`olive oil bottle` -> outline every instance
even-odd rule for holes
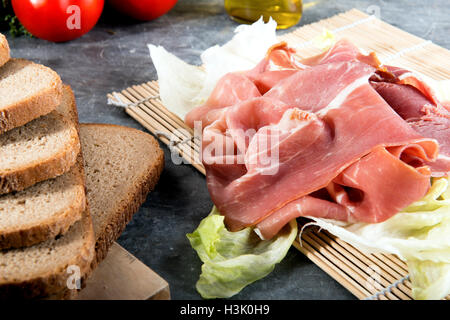
[[[302,14],[302,0],[225,0],[224,3],[227,13],[235,20],[241,23],[252,23],[258,20],[262,15],[265,22],[267,22],[271,16],[277,23],[277,29],[285,29],[295,25],[300,21]]]

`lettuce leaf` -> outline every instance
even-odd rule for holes
[[[317,225],[356,247],[362,251],[371,253],[380,252],[395,254],[408,263],[412,286],[412,294],[415,299],[441,299],[450,293],[450,200],[448,196],[449,184],[449,178],[433,179],[432,186],[427,195],[422,199],[412,204],[401,212],[389,219],[381,223],[375,224],[358,223],[352,224],[343,224],[337,221],[308,217],[314,221],[312,224]]]
[[[167,51],[162,47],[149,44],[150,55],[158,75],[161,101],[169,110],[183,119],[189,111],[205,102],[221,77],[230,72],[252,69],[263,59],[268,49],[277,42],[276,33],[276,22],[271,19],[267,24],[261,19],[251,25],[241,25],[236,28],[234,37],[222,46],[216,45],[207,49],[201,54],[202,68],[187,63]]]
[[[197,290],[204,299],[216,298],[228,298],[238,293],[247,285],[268,275],[274,268],[286,255],[297,235],[297,224],[295,220],[291,221],[277,236],[270,240],[261,240],[250,227],[237,232],[229,232],[224,225],[224,218],[214,206],[209,216],[202,220],[197,229],[192,233],[187,235],[188,239],[202,261],[202,272],[196,286]]]
[[[434,299],[439,299],[448,295],[450,286],[450,263],[440,262],[435,262],[428,260],[409,259],[407,263],[410,274],[412,285],[412,293],[414,298],[419,300]]]

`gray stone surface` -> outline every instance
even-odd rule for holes
[[[148,53],[146,43],[161,45],[190,63],[199,63],[199,54],[205,49],[215,44],[221,44],[230,39],[237,24],[227,17],[221,0],[181,0],[170,13],[152,22],[140,23],[130,21],[107,10],[99,23],[91,32],[79,39],[66,43],[56,44],[36,39],[8,37],[13,56],[26,58],[49,66],[58,72],[64,81],[73,87],[77,100],[81,121],[119,124],[146,130],[121,110],[107,105],[105,96],[108,92],[120,90],[134,84],[138,84],[155,78],[156,74]],[[167,280],[171,287],[173,299],[200,299],[195,289],[195,283],[199,276],[201,264],[195,253],[190,247],[185,234],[194,230],[202,218],[208,214],[212,205],[205,184],[204,177],[188,165],[176,166],[171,163],[167,148],[163,147],[166,154],[166,167],[159,184],[119,239],[119,243]],[[299,26],[313,22],[353,8],[365,11],[378,7],[382,19],[413,34],[430,40],[446,48],[450,48],[450,1],[395,0],[390,1],[318,0],[315,5],[306,9]],[[233,299],[355,299],[350,293],[296,250],[291,249],[286,257],[268,277],[249,286]]]

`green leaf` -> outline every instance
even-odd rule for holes
[[[450,203],[448,195],[449,189],[449,178],[433,179],[432,186],[424,198],[412,204],[402,212],[381,223],[375,224],[358,223],[344,225],[332,220],[313,218],[315,224],[325,229],[347,242],[365,252],[382,252],[395,254],[405,261],[408,265],[411,278],[413,297],[417,299],[441,299],[450,293]]]
[[[441,262],[441,263],[434,262],[425,260],[426,261],[416,260],[415,259],[407,261],[408,268],[413,285],[412,289],[413,297],[418,300],[433,299],[440,299],[444,297],[449,293],[450,283],[450,264]]]
[[[0,30],[5,30],[9,31],[10,35],[14,37],[22,35],[32,36],[23,26],[15,15],[13,9],[9,0],[2,0],[0,4],[1,4],[0,9]]]
[[[209,216],[202,220],[198,228],[192,233],[187,235],[192,247],[196,250],[203,263],[202,272],[196,286],[197,290],[203,298],[227,298],[236,294],[249,284],[268,275],[280,261],[284,258],[297,235],[297,224],[295,220],[291,221],[277,236],[270,240],[261,240],[253,230],[253,228],[246,228],[237,232],[229,232],[224,225],[224,218],[214,206]]]

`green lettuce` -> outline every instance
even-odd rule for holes
[[[202,220],[197,229],[193,233],[186,235],[203,263],[202,272],[196,286],[197,290],[204,299],[216,298],[228,298],[238,293],[246,286],[268,275],[280,261],[284,258],[297,235],[297,224],[295,220],[291,221],[277,236],[270,240],[261,240],[254,231],[254,229],[249,227],[237,232],[229,232],[224,225],[224,218],[214,206],[209,216]]]
[[[319,226],[365,252],[380,252],[396,254],[407,263],[411,280],[413,298],[418,299],[441,299],[450,293],[450,191],[448,178],[441,178],[432,180],[432,187],[424,198],[412,204],[401,212],[381,223],[375,224],[358,223],[345,225],[336,221],[309,217],[315,222],[311,223]]]

